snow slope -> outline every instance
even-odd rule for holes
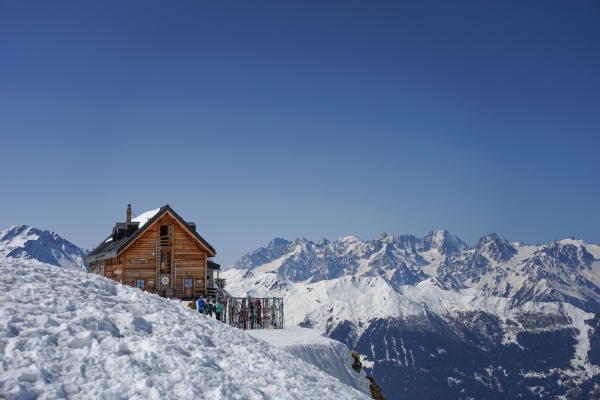
[[[384,390],[385,398],[428,398],[436,393],[445,393],[441,398],[458,398],[463,393],[493,398],[503,392],[500,398],[522,397],[532,387],[539,386],[538,392],[553,398],[564,395],[568,389],[563,383],[570,380],[593,387],[600,379],[600,363],[598,359],[600,340],[598,336],[600,329],[591,328],[590,322],[595,316],[568,303],[550,302],[531,302],[517,303],[512,299],[491,295],[478,289],[448,289],[435,279],[427,279],[416,285],[395,286],[382,277],[344,277],[310,283],[294,282],[271,272],[229,270],[221,275],[227,279],[227,289],[233,296],[244,296],[249,291],[260,297],[284,297],[286,326],[300,326],[319,330],[359,352],[367,373],[373,374]],[[430,384],[423,386],[414,383],[429,380]],[[466,365],[464,360],[474,360]]]
[[[5,258],[11,258],[31,260],[37,260],[44,263],[69,269],[81,269],[88,270],[83,260],[89,251],[78,247],[70,242],[62,238],[57,234],[53,232],[41,230],[25,225],[21,226],[14,226],[6,230],[0,231],[0,259]]]
[[[251,271],[246,272],[230,269],[221,274],[228,280],[227,289],[233,296],[244,297],[249,290],[261,297],[283,297],[285,309],[285,326],[306,326],[330,332],[340,323],[345,322],[351,325],[357,337],[361,336],[373,320],[378,319],[420,317],[432,314],[451,320],[469,312],[482,312],[498,319],[503,326],[502,339],[504,343],[514,342],[517,334],[528,330],[521,321],[523,315],[566,315],[572,322],[572,326],[580,332],[579,346],[584,349],[588,340],[588,328],[584,322],[594,317],[593,313],[588,313],[568,304],[552,302],[527,302],[516,306],[510,299],[490,295],[482,291],[470,288],[457,290],[447,290],[432,278],[413,286],[394,287],[382,277],[345,277],[312,283],[292,282],[273,273]],[[573,366],[585,371],[590,376],[600,373],[600,369],[586,361],[586,355],[583,350],[576,354],[572,361]]]
[[[7,259],[0,261],[0,398],[16,399],[35,398],[53,399],[66,397],[108,399],[137,398],[157,399],[174,398],[239,399],[310,399],[333,398],[358,399],[366,396],[313,366],[248,335],[244,332],[217,322],[179,304],[82,271],[69,271],[32,261]]]
[[[316,366],[321,370],[335,377],[344,383],[368,395],[371,394],[365,372],[358,373],[352,369],[353,359],[347,346],[340,342],[330,339],[318,330],[295,327],[278,330],[253,330],[248,332],[251,336],[265,341],[288,352],[296,357]]]

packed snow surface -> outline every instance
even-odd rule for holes
[[[67,398],[121,399],[125,398],[148,399],[182,398],[207,399],[362,399],[366,396],[313,366],[242,331],[225,325],[172,301],[81,271],[63,269],[32,261],[7,259],[0,261],[0,398],[16,399],[35,398],[46,399]]]
[[[342,343],[326,337],[324,333],[317,330],[297,327],[269,330],[252,330],[247,332],[251,335],[276,346],[305,361],[316,366],[321,370],[337,378],[344,383],[357,389],[370,396],[369,382],[364,371],[358,373],[352,369],[353,359],[347,346]]]

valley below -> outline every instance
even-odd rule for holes
[[[360,353],[367,373],[375,376],[387,399],[442,398],[446,399],[583,398],[600,398],[600,336],[598,332],[599,290],[596,285],[600,270],[600,247],[570,238],[547,245],[528,246],[521,243],[510,243],[492,234],[481,239],[476,246],[470,247],[448,232],[437,231],[422,239],[411,236],[383,236],[370,242],[353,237],[343,237],[332,243],[324,239],[315,244],[301,237],[293,242],[275,238],[269,246],[247,254],[222,273],[228,282],[226,289],[234,296],[284,297],[287,324],[318,329]]]

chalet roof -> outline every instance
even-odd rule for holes
[[[207,260],[207,264],[208,268],[215,270],[220,270],[220,264],[218,264],[210,260]]]
[[[135,240],[161,217],[168,212],[196,238],[214,254],[216,254],[215,249],[205,240],[167,204],[159,209],[156,213],[131,234],[115,241],[115,236],[111,234],[97,247],[93,250],[85,257],[84,261],[88,263],[115,257],[131,243]],[[137,222],[127,224],[133,225],[141,225]],[[121,225],[126,226],[123,222]]]

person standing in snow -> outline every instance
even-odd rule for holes
[[[223,305],[220,301],[221,300],[217,299],[215,305],[214,304],[216,319],[219,321],[221,321],[221,313],[224,306]]]
[[[210,315],[211,319],[212,317],[213,311],[214,309],[212,304],[211,303],[210,299],[207,299],[206,302],[203,307],[203,311],[205,315]]]
[[[203,299],[200,297],[197,301],[197,309],[199,313],[202,313],[203,311],[203,307],[205,303]]]

